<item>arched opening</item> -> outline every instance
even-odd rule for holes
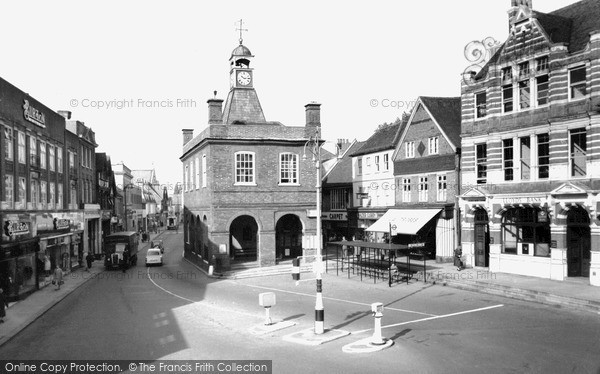
[[[591,238],[590,221],[589,216],[586,210],[580,207],[574,207],[569,210],[567,214],[567,273],[569,277],[589,277],[590,262],[591,256]]]
[[[236,261],[257,261],[258,234],[258,225],[255,219],[248,215],[243,215],[234,219],[230,227],[230,256]]]
[[[485,267],[489,267],[489,246],[490,242],[489,227],[489,222],[487,213],[485,209],[479,208],[474,211],[474,242],[475,262],[475,266]]]
[[[277,221],[276,228],[276,256],[278,259],[287,258],[293,258],[302,255],[302,223],[298,216],[291,214],[286,214]]]

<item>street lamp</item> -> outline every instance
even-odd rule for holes
[[[316,269],[316,297],[314,334],[324,334],[324,310],[322,294],[322,266],[323,268],[322,253],[321,212],[321,180],[320,153],[321,147],[320,132],[320,128],[317,127],[314,134],[310,136],[309,140],[304,144],[303,160],[307,160],[306,153],[307,147],[312,155],[316,170],[316,238],[316,259],[315,263]]]

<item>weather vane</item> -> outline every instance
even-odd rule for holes
[[[240,23],[239,24],[239,28],[236,28],[236,31],[239,31],[240,33],[239,41],[240,45],[243,44],[243,37],[242,35],[243,31],[248,31],[248,29],[244,29],[243,26],[243,21],[241,18],[236,24]]]

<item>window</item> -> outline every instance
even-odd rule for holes
[[[29,138],[30,142],[30,165],[33,166],[37,166],[37,141],[35,137],[34,136],[30,136]]]
[[[367,174],[371,172],[371,159],[370,157],[366,157],[366,172]]]
[[[536,61],[536,72],[543,72],[547,71],[549,67],[548,60],[548,56],[542,56],[544,57],[537,58]]]
[[[384,169],[385,171],[389,171],[389,154],[384,154],[383,157]]]
[[[405,158],[414,158],[415,156],[415,150],[414,141],[410,141],[405,143]]]
[[[419,202],[424,202],[428,201],[428,178],[426,177],[419,177],[418,194],[419,192]]]
[[[26,179],[20,176],[19,181],[18,200],[22,205],[24,209],[26,205]]]
[[[486,117],[487,113],[487,110],[486,93],[484,92],[480,93],[477,93],[475,97],[476,113],[476,118],[482,118]]]
[[[402,181],[402,201],[405,202],[410,202],[411,200],[411,179],[409,178],[403,178]]]
[[[330,206],[332,210],[343,210],[347,209],[348,194],[347,190],[343,189],[334,189],[330,191]]]
[[[363,172],[362,167],[362,158],[358,158],[357,161],[357,175],[362,175]]]
[[[57,204],[58,209],[61,209],[63,206],[63,184],[61,183],[58,184],[57,199]]]
[[[202,187],[207,187],[207,162],[206,155],[203,155],[202,158]]]
[[[521,167],[521,180],[530,180],[531,158],[531,154],[530,137],[521,137],[520,140],[520,153],[521,161],[520,165]]]
[[[429,155],[438,154],[438,137],[430,137],[428,143],[429,144],[428,149],[428,153]]]
[[[529,75],[529,62],[527,61],[519,64],[518,65],[518,75],[519,79],[528,77]]]
[[[39,146],[40,158],[40,166],[42,169],[46,169],[47,168],[46,157],[46,143],[44,142],[40,142]]]
[[[32,207],[35,209],[36,207],[39,202],[38,189],[39,191],[38,185],[38,181],[33,179],[30,182],[30,191]]]
[[[18,137],[18,162],[24,164],[26,163],[26,147],[25,134],[17,131]]]
[[[184,179],[183,184],[184,182],[184,186],[183,190],[187,192],[189,189],[189,165],[185,165],[184,175]]]
[[[196,176],[195,185],[196,189],[199,189],[200,187],[200,160],[198,156],[195,160],[195,170]]]
[[[477,144],[476,147],[476,168],[477,184],[486,184],[487,180],[487,144]]]
[[[438,191],[437,192],[437,200],[440,201],[445,201],[447,197],[447,176],[445,175],[438,175],[437,178]]]
[[[74,152],[73,152],[69,150],[68,153],[69,164],[69,168],[72,169],[75,167],[75,156]]]
[[[71,181],[70,184],[70,204],[76,204],[77,200],[77,192],[76,183],[75,181]]]
[[[550,225],[546,212],[538,208],[512,208],[505,212],[502,219],[502,253],[519,254],[519,245],[521,248],[521,254],[526,255],[530,255],[529,251],[533,251],[533,256],[546,257],[550,257]]]
[[[586,66],[580,66],[569,70],[570,99],[576,99],[581,98],[586,96]]]
[[[544,75],[542,76],[536,77],[536,89],[537,105],[542,106],[548,104],[549,82],[548,75]]]
[[[586,165],[587,145],[586,136],[587,136],[585,128],[578,129],[570,130],[570,155],[571,177],[579,177],[586,176]]]
[[[511,84],[503,86],[502,91],[503,99],[502,97],[503,103],[503,109],[504,113],[512,112],[513,110],[513,86],[514,85]]]
[[[521,81],[518,83],[519,91],[519,106],[521,110],[526,109],[530,107],[530,84],[529,80],[523,80],[525,81]]]
[[[55,147],[51,145],[48,145],[49,156],[48,160],[49,166],[49,170],[51,171],[55,171]]]
[[[374,160],[376,172],[379,172],[380,170],[380,156],[375,156],[375,160]]]
[[[280,156],[280,184],[298,184],[298,155],[289,153],[281,153]]]
[[[503,139],[503,157],[504,179],[506,181],[512,181],[514,178],[514,171],[513,169],[514,165],[513,156],[514,158],[513,147],[513,139]]]
[[[5,155],[5,159],[9,161],[13,161],[14,159],[14,143],[13,132],[12,128],[4,127],[4,140],[5,148],[4,146]]]
[[[255,172],[254,153],[248,153],[243,152],[235,154],[235,184],[255,184]]]
[[[63,173],[63,152],[62,148],[58,147],[57,146],[56,152],[57,150],[57,165],[58,173]]]
[[[538,179],[545,179],[549,178],[549,159],[550,161],[549,152],[549,134],[540,134],[537,136],[538,154]]]
[[[46,205],[48,201],[47,196],[47,182],[45,181],[40,181],[40,195],[41,203],[44,205]]]
[[[5,201],[11,204],[14,200],[14,183],[13,176],[8,174],[5,174],[4,183],[4,193]]]
[[[50,182],[49,185],[49,204],[52,206],[54,206],[56,200],[55,191],[55,184],[54,182]]]
[[[512,74],[512,67],[506,67],[502,69],[502,81],[505,81],[512,80],[513,75]]]

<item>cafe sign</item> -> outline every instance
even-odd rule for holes
[[[27,121],[31,122],[40,127],[45,128],[45,115],[37,109],[33,107],[29,104],[29,101],[25,99],[23,107],[24,111],[24,116]]]
[[[53,223],[53,225],[55,230],[59,230],[70,229],[70,220],[68,219],[64,219],[54,218]]]
[[[4,226],[4,231],[5,235],[10,237],[14,235],[21,235],[28,234],[30,231],[29,223],[27,222],[18,221],[10,220],[6,220]]]

